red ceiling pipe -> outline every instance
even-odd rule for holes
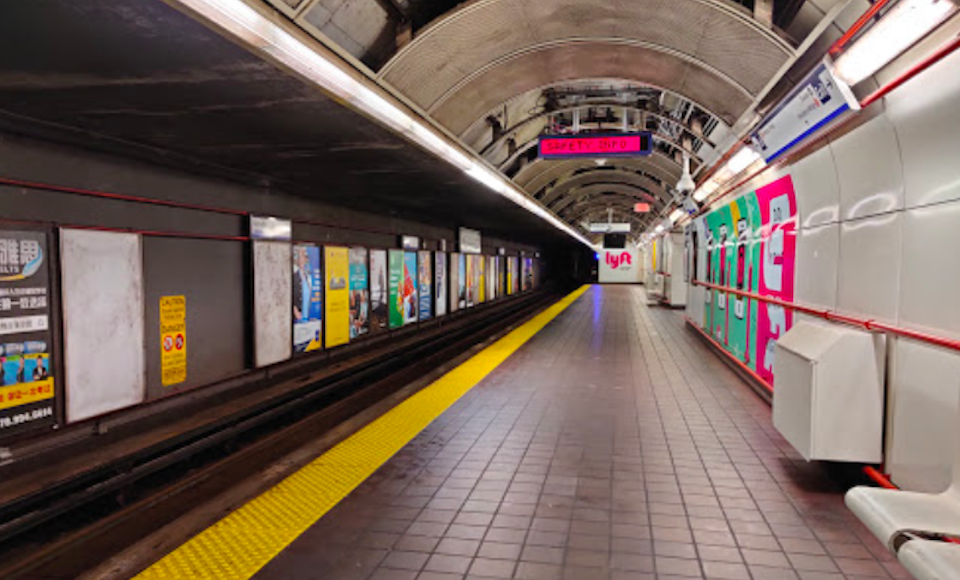
[[[860,104],[864,108],[888,94],[905,83],[955,51],[960,47],[960,36],[957,36],[951,41],[942,46],[926,57],[912,66],[894,79],[863,99]]]
[[[845,46],[885,5],[889,3],[889,0],[877,0],[869,9],[865,11],[857,21],[834,43],[829,50],[829,54],[834,56],[842,50]]]

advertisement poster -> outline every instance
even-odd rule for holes
[[[477,303],[483,303],[487,301],[486,292],[486,256],[479,255],[475,257],[477,262],[476,262],[479,273],[477,285]]]
[[[472,260],[470,255],[465,254],[461,254],[460,259],[460,285],[461,289],[460,296],[460,308],[468,308],[472,306],[473,302],[471,286],[472,282]]]
[[[418,282],[418,254],[415,252],[406,252],[404,255],[404,265],[402,287],[402,304],[404,324],[416,323],[419,319],[418,314],[419,299]]]
[[[370,310],[370,329],[373,334],[388,328],[389,322],[388,306],[389,296],[387,272],[387,252],[383,250],[370,250],[369,255]]]
[[[350,339],[352,340],[368,333],[370,322],[370,297],[368,277],[367,250],[362,247],[354,247],[349,249],[349,285]]]
[[[401,250],[389,250],[388,272],[389,290],[389,328],[399,328],[403,326],[404,322],[404,252]]]
[[[496,270],[496,257],[490,255],[487,259],[487,267],[486,271],[487,289],[486,295],[488,301],[496,300],[496,287],[497,283]]]
[[[520,291],[525,292],[529,289],[528,282],[529,278],[528,265],[528,259],[520,257],[520,269],[521,267],[520,276]]]
[[[0,372],[0,438],[33,428],[55,425],[55,394],[52,335],[50,329],[51,301],[46,232],[39,231],[14,230],[2,229],[0,233]]]
[[[507,296],[505,283],[506,277],[504,272],[506,259],[501,256],[496,257],[497,263],[498,288],[497,293],[498,297],[503,297]]]
[[[331,347],[349,343],[350,335],[349,289],[348,285],[349,273],[349,250],[344,247],[325,246],[324,251],[324,262],[326,270],[326,294],[325,298],[326,346]]]
[[[794,297],[794,271],[796,248],[795,231],[797,215],[795,195],[791,178],[787,176],[755,191],[746,194],[716,210],[689,226],[691,251],[697,256],[690,268],[698,278],[714,284],[789,301]],[[792,314],[781,306],[764,303],[716,290],[705,290],[704,297],[703,328],[731,353],[769,382],[773,382],[773,357],[775,341],[792,326]]]
[[[478,255],[471,255],[471,259],[473,263],[472,269],[471,284],[473,300],[473,305],[482,304],[481,290],[482,286],[481,282],[482,278],[482,272],[481,268],[482,258]]]
[[[159,311],[160,325],[161,363],[161,385],[170,386],[185,382],[187,377],[186,309],[186,297],[182,295],[161,297]]]
[[[433,303],[432,287],[433,281],[432,257],[430,251],[422,251],[418,253],[418,278],[419,300],[419,320],[427,320],[432,317]]]
[[[508,257],[507,260],[507,296],[512,295],[516,293],[514,284],[516,279],[516,258],[512,257]]]
[[[292,286],[293,330],[293,342],[294,352],[308,352],[322,348],[323,306],[323,286],[320,253],[320,247],[313,245],[299,244],[293,246],[293,282]]]
[[[462,256],[458,253],[451,253],[449,263],[449,308],[450,312],[457,312],[461,307],[460,301],[461,283],[463,279],[461,274],[460,265]]]
[[[436,300],[435,315],[439,317],[447,314],[448,287],[447,280],[447,256],[445,252],[439,251],[435,253],[434,269],[435,289]]]

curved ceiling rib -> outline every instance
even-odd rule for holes
[[[523,93],[541,86],[594,77],[613,77],[660,87],[702,104],[731,126],[753,100],[751,93],[696,62],[654,46],[599,40],[573,39],[514,54],[468,77],[439,98],[427,109],[434,118],[459,136],[482,114]]]
[[[663,203],[643,190],[626,185],[615,185],[597,184],[592,186],[588,186],[555,201],[552,205],[548,206],[552,211],[559,212],[572,204],[590,200],[595,200],[601,197],[610,198],[615,197],[628,203],[632,206],[637,202],[644,202],[652,204],[658,204]]]
[[[537,196],[540,201],[549,207],[555,202],[569,195],[592,187],[607,186],[613,187],[620,185],[644,192],[658,200],[668,196],[665,190],[649,178],[636,173],[616,169],[612,170],[600,170],[579,174],[543,191],[542,195]]]
[[[631,225],[643,228],[648,225],[647,221],[635,214],[628,208],[616,205],[585,205],[580,207],[575,211],[565,212],[561,217],[573,224],[578,224],[583,220],[591,221],[595,219],[602,222],[606,222],[610,214],[609,210],[613,209],[612,214],[614,222],[630,223]]]

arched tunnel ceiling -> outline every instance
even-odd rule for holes
[[[770,28],[757,22],[743,7],[726,0],[606,0],[602,2],[578,0],[476,0],[444,16],[420,32],[383,67],[378,75],[461,139],[493,110],[541,89],[589,79],[605,78],[664,89],[697,104],[727,125],[733,125],[794,52],[790,44]],[[612,195],[577,197],[578,185],[565,183],[573,178],[580,184],[603,182],[593,160],[547,161],[535,159],[521,166],[513,179],[532,196],[550,186],[558,197],[550,198],[570,211],[562,216],[572,222],[583,215],[593,216],[591,203],[600,204],[620,198],[622,212],[636,224],[652,218],[633,215],[626,206],[637,200],[628,193],[609,190]],[[610,160],[612,167],[635,174],[640,171],[662,182],[649,191],[666,200],[681,171],[676,159],[656,154],[646,158]],[[575,203],[562,198],[568,194],[579,200]],[[577,172],[599,175],[580,177]]]
[[[580,0],[477,0],[431,25],[388,62],[379,75],[458,135],[482,113],[532,88],[591,76],[619,78],[660,86],[701,103],[731,125],[793,52],[789,45],[738,7],[722,0],[612,0],[591,3]]]

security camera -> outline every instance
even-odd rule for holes
[[[687,197],[683,202],[683,208],[686,213],[690,215],[697,213],[699,207],[696,201],[691,197]]]
[[[685,196],[693,192],[696,188],[696,184],[691,175],[690,170],[690,164],[689,155],[684,152],[683,157],[683,172],[681,177],[675,187],[678,193]]]

